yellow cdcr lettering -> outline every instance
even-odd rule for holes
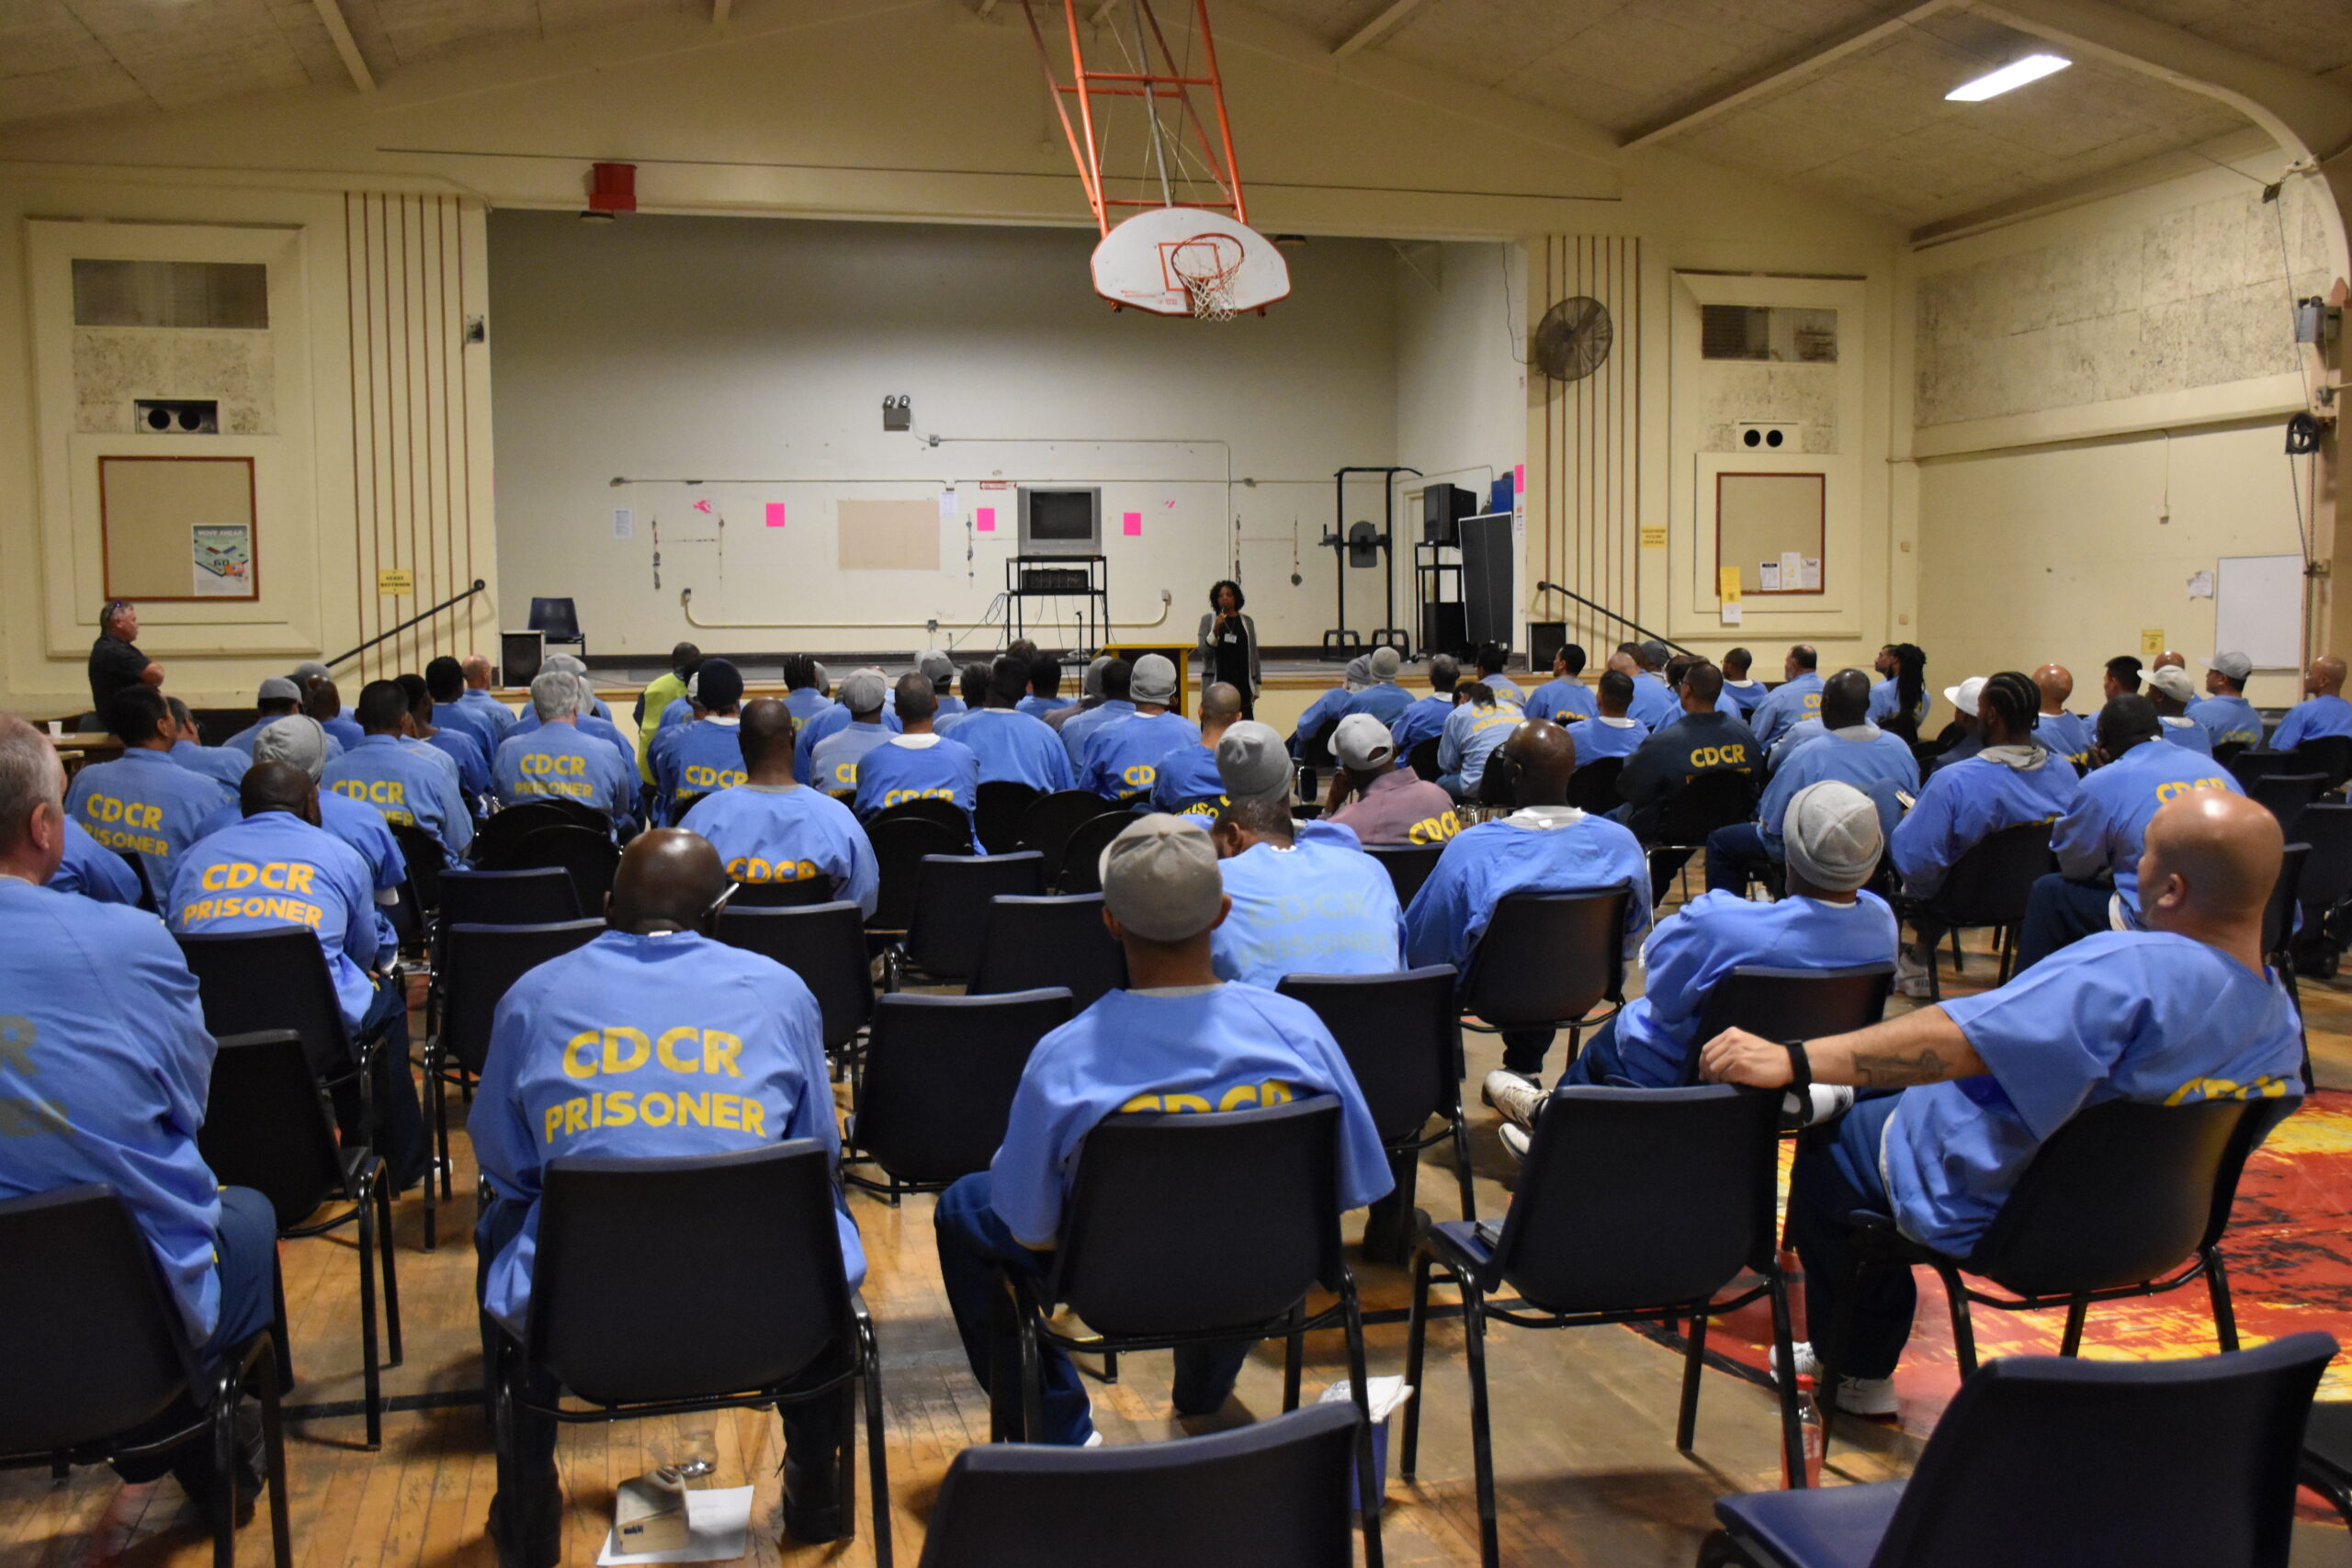
[[[701,1068],[700,1055],[691,1048],[697,1044],[700,1032],[692,1026],[679,1026],[662,1033],[656,1048],[662,1065],[672,1071],[684,1074],[698,1072]],[[674,1048],[682,1043],[690,1048],[688,1054],[681,1056]]]
[[[633,1028],[622,1026],[605,1029],[603,1032],[603,1071],[615,1075],[632,1071],[645,1065],[650,1056],[651,1045],[645,1032]],[[621,1053],[624,1046],[630,1048],[626,1055]]]
[[[568,1042],[561,1055],[561,1067],[567,1076],[583,1079],[595,1076],[597,1068],[594,1055],[600,1042],[599,1032],[586,1031],[576,1035]]]

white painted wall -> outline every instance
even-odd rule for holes
[[[1330,473],[1344,463],[1388,463],[1396,446],[1396,258],[1383,243],[1319,239],[1288,252],[1295,292],[1268,315],[1219,325],[1114,312],[1091,292],[1086,231],[645,217],[596,225],[555,213],[500,212],[491,219],[491,317],[502,569],[514,604],[529,594],[573,596],[594,652],[647,652],[690,635],[708,650],[926,647],[922,626],[861,624],[939,618],[941,642],[991,647],[998,634],[971,630],[989,614],[1014,545],[1013,492],[979,490],[982,479],[1102,483],[1113,613],[1125,636],[1159,618],[1163,587],[1174,599],[1162,629],[1189,643],[1210,583],[1231,570],[1234,518],[1240,520],[1242,579],[1267,643],[1315,642],[1331,616],[1330,557],[1313,546],[1330,513]],[[835,565],[835,503],[842,499],[924,498],[955,484],[955,517],[942,522],[940,571],[842,572]],[[912,397],[915,431],[885,434],[878,405],[892,392]],[[677,595],[688,586],[699,621],[811,624],[707,629],[689,625]],[[615,476],[707,479],[707,484],[609,484]],[[998,508],[997,533],[967,532],[980,504]],[[611,509],[634,510],[634,538],[616,539]],[[767,502],[786,503],[786,527],[763,526]],[[1125,511],[1142,513],[1139,538],[1118,531]],[[661,587],[654,588],[654,520],[662,525]],[[1290,585],[1295,533],[1303,584]],[[722,572],[717,517],[727,518]]]

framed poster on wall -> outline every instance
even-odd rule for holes
[[[258,599],[254,463],[251,457],[141,456],[108,455],[98,457],[100,530],[106,598],[153,602]]]
[[[1724,472],[1716,475],[1716,568],[1719,581],[1733,569],[1739,572],[1740,596],[1823,593],[1827,476],[1818,472]]]

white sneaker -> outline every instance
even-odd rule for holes
[[[1897,993],[1908,998],[1926,998],[1931,996],[1931,981],[1928,968],[1912,957],[1907,950],[1898,953],[1897,968],[1894,988]]]
[[[1507,1122],[1521,1128],[1532,1127],[1538,1109],[1546,1097],[1546,1091],[1534,1080],[1523,1075],[1505,1069],[1496,1069],[1488,1074],[1483,1083],[1481,1096],[1485,1102],[1500,1112]]]
[[[1532,1141],[1530,1133],[1517,1125],[1507,1122],[1498,1129],[1498,1136],[1504,1149],[1516,1162],[1523,1162]]]
[[[1859,1378],[1840,1376],[1836,1407],[1843,1413],[1867,1417],[1881,1418],[1894,1416],[1899,1412],[1893,1378]],[[1797,1375],[1815,1378],[1817,1386],[1820,1371],[1818,1359],[1809,1342],[1794,1342],[1792,1348]],[[1777,1347],[1770,1351],[1770,1372],[1776,1383],[1780,1378]]]

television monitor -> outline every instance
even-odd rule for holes
[[[1094,556],[1102,554],[1101,496],[1099,488],[1070,489],[1023,487],[1019,493],[1019,553],[1023,556]]]

